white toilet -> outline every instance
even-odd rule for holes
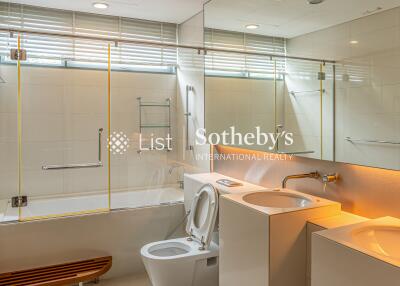
[[[178,238],[150,243],[142,247],[141,252],[143,262],[153,286],[218,286],[218,277],[219,251],[217,234],[212,241],[214,231],[217,221],[219,192],[224,194],[229,193],[261,190],[261,187],[232,179],[242,184],[242,186],[228,187],[217,184],[216,181],[220,179],[231,179],[231,178],[214,173],[207,174],[185,175],[185,207],[187,212],[190,204],[190,212],[186,227],[186,231],[190,237]]]

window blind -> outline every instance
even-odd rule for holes
[[[272,59],[264,56],[237,54],[233,53],[213,52],[208,52],[205,59],[206,73],[210,75],[227,75],[253,77],[274,77],[275,61],[276,60],[277,73],[283,73],[285,69],[285,60],[280,58]],[[264,53],[281,55],[285,55],[286,51],[285,46],[285,39],[281,38],[258,35],[229,31],[205,28],[205,46],[211,48],[259,53]]]
[[[130,40],[151,41],[160,43],[177,44],[176,31],[178,27],[174,24],[157,22],[76,12],[52,9],[18,4],[0,2],[0,27],[74,35],[113,38],[117,40]],[[60,61],[77,64],[86,62],[104,64],[107,60],[107,46],[106,42],[74,38],[24,34],[21,42],[22,48],[27,50],[29,61]],[[113,64],[122,66],[175,67],[177,59],[177,52],[175,48],[161,47],[152,47],[144,45],[120,43],[116,46],[112,45],[111,58]],[[16,37],[10,38],[9,33],[0,33],[0,54],[4,56],[9,55],[9,50],[18,46]]]

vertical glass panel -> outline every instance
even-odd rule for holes
[[[1,38],[5,40],[0,43],[1,48],[0,59],[0,159],[0,222],[7,221],[18,220],[18,208],[13,208],[11,204],[12,198],[18,196],[18,137],[17,112],[18,84],[17,61],[10,61],[10,48],[17,48],[17,37],[11,38],[5,33],[1,33]]]
[[[179,162],[184,165],[185,172],[189,173],[210,172],[210,159],[209,161],[210,148],[209,144],[196,144],[196,132],[205,128],[205,78],[204,74],[205,64],[205,57],[203,52],[197,50],[180,48],[178,51],[178,66],[177,70],[178,88],[177,120],[178,130],[177,138],[178,144],[177,154]],[[195,15],[183,23],[179,24],[178,33],[179,44],[184,45],[200,47],[204,45],[204,13],[202,12]]]
[[[369,53],[369,48],[359,52],[360,57],[337,66],[336,76],[337,80],[336,113],[336,161],[368,166],[399,170],[400,166],[400,99],[399,95],[400,85],[399,71],[400,67],[397,54],[393,51],[398,48],[397,46],[392,49],[384,49]],[[390,38],[390,34],[384,36]]]
[[[284,84],[282,73],[275,75],[275,61],[265,57],[250,55],[237,54],[233,57],[242,57],[243,62],[257,61],[260,69],[250,71],[245,66],[241,67],[235,67],[231,66],[231,71],[221,69],[215,62],[221,60],[225,57],[232,58],[232,54],[228,53],[214,52],[208,52],[206,59],[205,98],[206,106],[206,125],[208,136],[214,133],[219,134],[220,142],[214,141],[211,143],[234,146],[249,149],[265,151],[274,151],[274,146],[270,141],[257,143],[255,138],[244,141],[244,134],[251,133],[255,135],[262,133],[267,135],[275,133],[275,112],[276,104],[275,91],[282,92]],[[226,142],[222,142],[222,132],[229,134]],[[241,134],[241,139],[237,136],[233,136],[234,133]],[[216,140],[216,136],[211,137]]]
[[[322,141],[323,149],[322,158],[323,160],[334,161],[335,159],[335,109],[336,87],[336,77],[335,79],[336,69],[333,64],[325,64],[323,68],[325,75],[325,79],[322,83],[323,88],[325,91],[322,98],[322,132],[323,136]]]
[[[107,210],[109,205],[108,188],[108,160],[107,155],[108,113],[108,74],[107,70],[108,54],[108,46],[104,43],[90,43],[97,46],[95,52],[89,53],[85,59],[57,55],[52,61],[55,65],[49,68],[49,52],[45,58],[41,52],[36,50],[34,43],[39,36],[30,35],[22,37],[22,48],[26,50],[28,59],[22,63],[21,73],[22,103],[22,183],[21,194],[28,197],[28,206],[21,208],[21,219],[23,220]],[[60,41],[60,39],[47,37],[46,41],[53,43]],[[75,40],[76,48],[82,47],[84,43]],[[39,66],[42,61],[47,66]]]
[[[279,107],[278,118],[277,131],[289,133],[293,133],[293,142],[285,140],[280,140],[279,145],[278,152],[295,154],[295,155],[313,158],[322,159],[324,152],[323,136],[324,132],[324,116],[323,111],[324,99],[328,91],[325,85],[326,74],[324,65],[317,62],[293,60],[287,60],[286,64],[285,83],[285,89],[279,96],[283,105]]]
[[[183,200],[183,193],[177,181],[182,180],[183,169],[177,159],[177,126],[176,122],[177,114],[177,76],[175,72],[175,65],[167,65],[161,57],[158,64],[149,64],[152,60],[154,63],[155,52],[162,56],[161,48],[122,43],[112,49],[112,59],[111,92],[112,96],[111,111],[111,132],[110,145],[112,170],[111,177],[111,208],[135,208],[179,201]],[[119,50],[141,51],[141,57],[134,60],[129,57],[120,56]]]

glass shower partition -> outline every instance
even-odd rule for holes
[[[20,171],[21,176],[20,197],[27,202],[20,210],[20,220],[27,220],[104,211],[109,211],[109,176],[110,170],[107,145],[110,118],[109,107],[110,95],[109,44],[101,41],[96,42],[81,39],[61,38],[30,34],[21,36],[20,49],[26,52],[27,59],[21,62],[20,74],[21,102],[20,108],[21,126],[19,137],[21,141],[20,160],[21,164]],[[50,50],[46,52],[46,59],[42,58],[42,51],[36,49],[35,42],[48,41]],[[73,54],[65,54],[64,50],[71,51],[70,45],[74,45]],[[49,58],[49,53],[53,53],[54,59]]]
[[[176,57],[176,48],[142,44],[120,41],[117,46],[112,46],[111,68],[112,66],[111,85],[112,100],[111,105],[111,135],[110,140],[111,162],[111,209],[134,208],[158,205],[182,200],[183,194],[178,182],[183,179],[183,166],[177,159],[178,150],[177,129],[177,78],[175,65],[168,65],[163,63],[164,59],[156,57]]]
[[[12,208],[12,198],[17,199],[19,196],[18,179],[19,175],[18,168],[18,126],[17,122],[18,114],[18,74],[17,61],[10,60],[10,49],[17,49],[17,38],[12,36],[8,33],[1,32],[1,36],[5,41],[0,42],[0,159],[0,215],[0,222],[18,220],[19,212],[18,207]]]
[[[327,71],[327,65],[318,61],[314,61],[291,59],[286,59],[286,67],[284,75],[285,87],[277,96],[280,103],[277,110],[277,118],[276,133],[288,132],[293,134],[293,144],[285,144],[283,140],[279,141],[277,153],[292,154],[311,158],[331,160],[333,156],[332,138],[333,134],[332,122],[333,114],[329,109],[332,108],[333,88],[332,78],[328,78]],[[332,65],[329,68],[329,76],[332,76]]]

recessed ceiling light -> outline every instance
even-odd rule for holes
[[[372,14],[379,11],[383,9],[384,8],[377,6],[379,7],[377,7],[374,9],[365,11],[363,14],[363,15],[367,15]]]
[[[254,30],[259,28],[260,26],[257,24],[248,24],[247,26],[246,24],[246,29]]]
[[[352,40],[351,39],[350,44],[354,45],[360,43],[356,40]]]
[[[309,4],[316,5],[314,4],[319,4],[325,1],[323,0],[307,0]]]
[[[93,7],[99,9],[106,9],[110,6],[106,3],[102,2],[95,2],[94,4],[93,2]]]

